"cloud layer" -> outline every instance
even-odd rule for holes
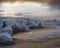
[[[53,8],[60,8],[60,0],[0,0],[0,3],[4,2],[2,3],[7,2],[11,2],[12,3],[18,1],[25,2],[26,1],[31,2],[35,2],[42,3],[40,2],[45,3],[46,3],[52,7]]]
[[[52,5],[60,5],[60,0],[0,0],[0,4],[2,2],[10,2],[21,1],[28,1],[31,2],[29,1],[34,2],[41,2],[50,3]]]
[[[0,0],[0,2],[10,2],[21,1],[27,1],[36,2],[40,2],[44,0]]]

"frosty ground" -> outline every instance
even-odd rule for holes
[[[5,38],[2,38],[2,40],[4,40],[4,42],[2,41],[4,43],[8,42],[9,43],[10,40],[9,39],[13,39],[14,38],[14,43],[12,43],[11,45],[7,46],[6,45],[1,46],[1,48],[9,48],[10,47],[12,48],[13,47],[13,48],[41,48],[41,47],[43,48],[46,47],[47,48],[47,43],[49,48],[51,46],[53,48],[54,46],[59,46],[60,43],[57,43],[57,42],[60,42],[59,40],[60,40],[60,30],[59,30],[59,21],[54,20],[54,21],[44,21],[43,20],[41,21],[41,20],[33,20],[33,19],[29,19],[29,18],[22,18],[22,19],[17,19],[17,20],[14,19],[11,20],[11,19],[7,19],[7,20],[5,19],[4,21],[6,22],[4,23],[5,27],[2,25],[3,23],[2,23],[0,27],[2,27],[3,26],[3,29],[1,30],[1,32],[0,32],[1,34],[0,34],[1,36],[0,36],[0,39],[1,37],[5,37]],[[29,27],[32,27],[37,29],[31,29],[30,31],[29,28],[26,25],[28,25]],[[41,26],[39,27],[39,25],[41,25],[40,23],[44,23],[42,24],[43,25],[43,28],[40,28]],[[27,31],[27,32],[22,32],[22,31]],[[17,34],[14,35],[12,34],[17,33]],[[26,20],[29,20],[27,23]],[[6,33],[8,33],[7,36],[6,36]],[[16,31],[16,29],[20,31]],[[54,46],[50,44],[54,44]],[[11,35],[8,37],[8,35]],[[27,24],[29,22],[29,24]],[[24,23],[23,25],[22,23]],[[13,32],[12,30],[14,30]],[[11,38],[10,36],[12,36]],[[56,44],[54,44],[56,42]],[[15,22],[15,21],[17,21]],[[21,21],[23,21],[21,22]],[[37,21],[39,21],[37,22]],[[31,25],[33,25],[31,26]],[[8,39],[8,38],[10,38]],[[11,40],[11,41],[13,41]],[[35,22],[36,21],[36,22]],[[36,27],[37,27],[37,28]],[[18,33],[17,32],[18,32]],[[13,35],[13,36],[12,35]],[[5,37],[6,36],[6,37]],[[7,38],[7,39],[6,39]],[[24,46],[23,46],[24,45]]]

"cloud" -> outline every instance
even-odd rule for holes
[[[54,8],[59,8],[60,10],[60,0],[0,0],[0,3],[5,2],[11,2],[12,3],[17,1],[26,2],[24,1],[32,2],[36,2],[40,3],[43,2],[41,3],[46,3],[51,6],[52,10]]]
[[[50,3],[52,5],[60,5],[60,0],[0,0],[0,2],[11,2],[20,1],[24,1],[35,2],[41,2]]]
[[[49,0],[51,1],[47,4],[51,5],[51,8],[54,9],[60,9],[60,0]]]
[[[20,1],[24,1],[35,2],[42,2],[44,0],[0,0],[0,2],[11,2]]]

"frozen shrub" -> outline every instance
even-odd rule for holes
[[[30,28],[34,29],[32,28],[42,28],[43,27],[42,23],[39,22],[35,20],[30,20],[28,24],[27,24]]]
[[[29,27],[25,24],[23,24],[25,23],[21,24],[21,30],[24,31],[30,31]]]
[[[16,21],[15,19],[11,20],[13,19],[9,20],[6,20],[5,22],[5,26],[8,26],[17,22]]]
[[[11,25],[7,26],[1,30],[4,32],[7,32],[11,35],[13,35],[13,30],[11,26],[9,26]]]
[[[0,20],[0,28],[3,28],[3,25],[4,21],[2,20]]]
[[[0,32],[0,44],[6,44],[4,45],[9,44],[11,44],[13,42],[13,38],[12,37],[9,33],[5,32]]]

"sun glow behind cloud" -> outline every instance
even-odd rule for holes
[[[5,11],[4,14],[8,14],[11,13],[9,14],[14,15],[16,13],[30,13],[28,12],[36,14],[39,13],[37,14],[42,13],[45,11],[46,13],[46,10],[50,7],[45,4],[34,2],[22,2],[18,1],[20,2],[17,1],[13,3],[8,2],[2,3],[2,7],[3,5],[2,9]]]
[[[4,2],[4,3],[2,3],[3,6],[20,6],[20,5],[29,5],[30,4],[36,6],[36,7],[43,7],[43,4],[42,3],[37,3],[37,2],[22,2],[20,1],[18,2],[18,1],[15,2],[14,3],[11,3],[11,2]],[[45,4],[45,5],[47,5]],[[46,7],[46,6],[45,7]]]
[[[2,6],[16,6],[20,4],[22,2],[17,2],[17,1],[13,3],[7,2],[2,3]]]

